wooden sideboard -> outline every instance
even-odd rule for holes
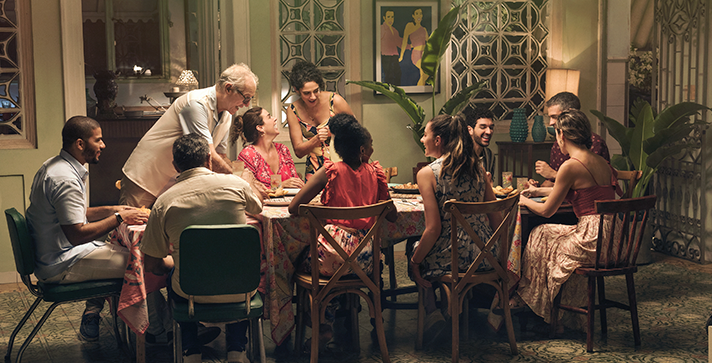
[[[89,165],[90,176],[89,180],[90,206],[114,205],[118,203],[119,191],[115,186],[116,181],[122,178],[122,167],[144,134],[150,129],[160,116],[153,115],[133,118],[99,119],[102,130],[103,139],[106,145],[99,159],[99,164]]]
[[[535,142],[528,141],[524,142],[520,142],[496,141],[499,150],[498,161],[498,165],[499,181],[503,180],[502,175],[503,171],[513,172],[513,177],[523,177],[539,179],[543,179],[535,173],[535,164],[536,160],[543,160],[549,163],[549,157],[550,151],[553,145],[553,141]]]

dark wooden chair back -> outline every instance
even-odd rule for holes
[[[621,199],[630,198],[635,187],[640,179],[642,175],[642,171],[637,170],[629,171],[623,171],[617,170],[617,175],[618,183],[624,193],[621,195]]]
[[[639,198],[597,201],[595,202],[596,210],[600,215],[599,233],[597,243],[595,269],[611,269],[635,266],[648,217],[649,209],[654,208],[656,196],[648,196]]]

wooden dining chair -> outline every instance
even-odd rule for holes
[[[381,254],[381,228],[387,213],[395,208],[394,201],[390,200],[367,206],[346,208],[320,206],[305,204],[299,205],[299,215],[307,217],[310,225],[311,274],[297,272],[294,277],[297,287],[297,328],[295,345],[299,350],[303,344],[307,313],[311,314],[312,337],[311,342],[311,363],[318,363],[319,345],[319,326],[329,302],[336,296],[344,294],[357,294],[352,298],[360,296],[368,303],[370,316],[374,322],[383,362],[390,362],[382,319],[380,278],[381,272],[380,258]],[[347,254],[324,227],[328,220],[349,220],[376,217],[374,224],[351,255]],[[326,241],[345,261],[332,277],[319,276],[318,242],[319,235],[323,236]],[[360,252],[371,242],[374,263],[371,273],[367,274],[359,265],[356,259]],[[357,318],[357,304],[352,304],[351,308],[353,348],[359,350],[359,328]],[[371,294],[364,292],[361,288],[367,288]]]
[[[418,162],[414,168],[413,166],[413,183],[416,184],[417,182],[417,175],[418,171],[424,167],[429,165],[431,163],[427,162]]]
[[[472,287],[484,283],[492,286],[497,290],[504,313],[505,323],[512,354],[518,354],[509,304],[509,274],[507,270],[507,264],[511,241],[509,237],[509,228],[516,216],[519,194],[517,193],[502,200],[486,202],[462,202],[454,200],[447,201],[444,205],[444,211],[452,214],[451,252],[451,266],[459,266],[459,240],[457,234],[458,229],[463,229],[474,243],[481,251],[465,272],[450,273],[436,279],[442,286],[448,301],[449,312],[452,320],[452,363],[459,362],[460,315],[466,295]],[[467,220],[464,215],[503,213],[503,220],[486,243],[482,241]],[[416,345],[416,349],[422,349],[424,328],[425,312],[423,300],[424,294],[423,289],[419,287],[419,302]],[[481,262],[486,259],[493,266],[494,270],[484,271],[476,271]],[[498,243],[497,257],[492,253],[493,247]],[[467,330],[467,321],[465,321],[465,333]]]
[[[396,167],[386,167],[388,168],[383,168],[386,178],[386,182],[389,183],[390,183],[392,177],[397,176],[398,174],[398,168]]]
[[[647,222],[649,209],[654,208],[656,196],[647,196],[638,198],[613,200],[595,201],[596,212],[601,215],[597,241],[595,262],[593,266],[577,268],[574,273],[585,276],[588,281],[588,304],[585,308],[561,304],[561,290],[555,297],[551,314],[551,337],[555,334],[559,309],[587,315],[587,352],[593,352],[593,323],[595,310],[600,310],[602,335],[606,336],[607,330],[606,309],[613,307],[630,310],[635,346],[641,345],[633,275],[637,270],[636,261]],[[628,305],[607,299],[605,293],[604,277],[624,275],[626,279],[628,298]],[[595,304],[596,285],[598,283],[599,303]],[[604,225],[604,219],[612,220]]]
[[[616,170],[618,182],[620,187],[623,192],[621,198],[630,198],[637,183],[642,176],[642,171],[637,170],[629,171]]]

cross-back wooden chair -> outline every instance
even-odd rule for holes
[[[621,198],[631,198],[633,190],[638,182],[642,176],[642,171],[637,170],[629,171],[625,171],[617,170],[617,178],[619,183],[625,190]]]
[[[459,264],[459,246],[460,242],[457,236],[458,226],[462,228],[481,251],[465,272],[451,273],[440,277],[437,281],[440,282],[448,299],[450,315],[452,319],[452,363],[459,362],[459,317],[468,291],[473,287],[482,283],[494,286],[500,297],[500,303],[503,307],[506,326],[512,354],[518,354],[509,304],[509,275],[507,269],[507,264],[511,241],[509,237],[509,228],[516,216],[519,197],[518,193],[502,200],[486,202],[461,202],[454,200],[447,201],[444,205],[444,210],[452,215],[451,249],[452,255],[451,266],[457,268]],[[489,213],[503,213],[503,220],[486,243],[481,240],[466,219],[464,215]],[[423,301],[424,291],[419,287],[419,303],[416,348],[421,350],[423,343],[425,312]],[[495,270],[483,271],[476,271],[481,262],[486,259],[493,266]],[[498,243],[498,257],[492,253],[493,246]]]
[[[576,268],[575,273],[586,277],[588,281],[588,304],[585,308],[561,304],[561,292],[555,297],[551,315],[551,333],[552,337],[556,330],[559,309],[565,310],[587,315],[587,352],[593,352],[593,323],[595,310],[600,310],[602,335],[606,335],[607,329],[606,309],[613,307],[630,310],[635,346],[640,346],[641,342],[640,335],[633,275],[637,270],[636,261],[647,221],[649,209],[654,208],[656,196],[648,196],[641,198],[595,201],[597,213],[601,214],[594,266]],[[605,293],[604,277],[625,275],[626,279],[628,298],[628,305],[607,299]],[[595,306],[596,285],[598,282],[599,304]],[[612,220],[604,225],[604,219]]]
[[[304,339],[305,323],[305,314],[310,310],[312,331],[311,350],[311,363],[318,363],[319,345],[319,326],[328,304],[335,297],[342,294],[358,294],[368,303],[370,317],[374,320],[383,362],[390,362],[382,319],[380,278],[381,274],[380,258],[381,254],[381,227],[388,212],[395,209],[394,202],[390,200],[367,206],[344,208],[303,204],[299,206],[299,214],[308,218],[310,227],[311,274],[297,272],[294,279],[297,285],[297,330],[295,342],[297,348],[301,347]],[[349,220],[376,217],[376,221],[351,255],[347,254],[323,226],[330,220]],[[342,257],[345,263],[330,277],[319,276],[318,239],[319,234],[323,236],[328,244]],[[371,242],[373,255],[373,266],[372,271],[369,275],[361,268],[356,259],[360,253]],[[357,311],[356,305],[351,307],[353,347],[359,349]],[[364,292],[361,288],[367,288],[371,294]]]
[[[398,175],[398,168],[396,167],[386,167],[388,168],[383,168],[386,179],[387,182],[390,183],[391,178]]]

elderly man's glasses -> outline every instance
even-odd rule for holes
[[[246,97],[239,89],[235,88],[236,92],[240,94],[243,98],[243,104],[247,106],[254,97]]]

